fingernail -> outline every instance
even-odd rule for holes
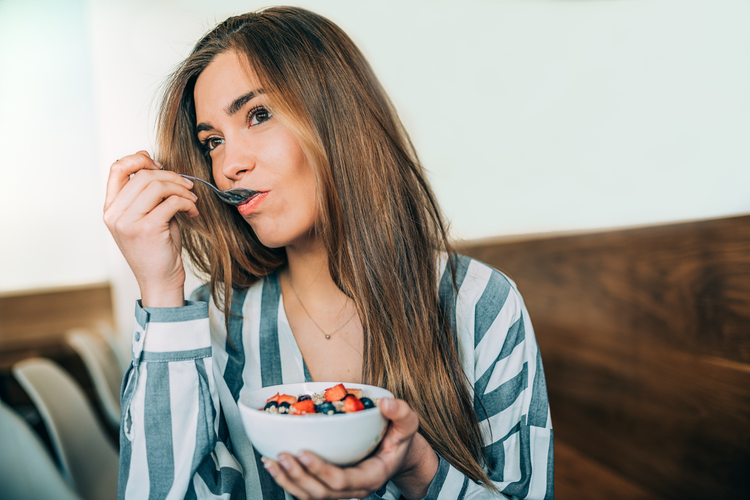
[[[270,475],[275,477],[278,473],[278,471],[274,465],[273,461],[269,460],[265,461],[264,462],[264,466]]]
[[[306,465],[310,465],[312,461],[310,456],[303,452],[299,454],[298,453],[297,458],[302,464]]]
[[[156,161],[155,159],[154,164],[160,168],[163,168],[162,164],[158,161]]]
[[[281,465],[284,469],[289,470],[291,467],[291,463],[290,463],[288,458],[281,456],[278,460]]]
[[[393,406],[393,400],[389,398],[385,398],[381,400],[380,404],[383,409],[387,411],[391,410]]]
[[[183,181],[185,182],[188,187],[193,187],[194,183],[189,179],[182,177]]]

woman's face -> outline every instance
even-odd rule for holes
[[[262,192],[237,210],[251,226],[259,239],[265,246],[275,248],[294,244],[308,239],[316,217],[316,191],[314,174],[297,140],[268,109],[268,97],[260,86],[252,68],[243,67],[244,63],[234,52],[227,52],[217,56],[199,76],[194,89],[198,138],[211,159],[214,181],[222,190],[239,187]]]

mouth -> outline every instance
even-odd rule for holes
[[[270,193],[267,191],[265,192],[261,192],[253,196],[241,204],[237,206],[237,208],[241,215],[246,216],[251,214],[256,211],[268,195]]]

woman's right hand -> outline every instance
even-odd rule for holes
[[[197,217],[196,196],[191,190],[193,183],[173,172],[161,170],[161,165],[153,160],[146,151],[140,151],[117,161],[110,167],[104,211],[104,221],[138,281],[143,307],[178,307],[184,305],[184,292],[185,272],[181,257],[181,237],[175,216],[177,212],[185,212],[190,217]]]

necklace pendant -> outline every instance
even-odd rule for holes
[[[330,335],[326,334],[325,336],[326,340],[330,340]]]

